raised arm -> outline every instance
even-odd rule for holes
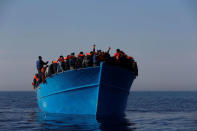
[[[40,61],[42,65],[47,65],[49,63],[47,62],[49,61],[45,62],[42,60]]]
[[[93,52],[95,52],[96,45],[94,43],[93,48]]]
[[[48,61],[43,63],[45,64],[43,65],[46,65],[50,62]]]
[[[111,49],[111,47],[108,47],[107,53],[109,53]]]

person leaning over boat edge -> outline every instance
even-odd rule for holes
[[[33,88],[36,89],[39,84],[39,81],[38,74],[37,72],[34,76],[32,84]]]
[[[46,74],[45,73],[48,66],[47,64],[45,67],[44,65],[42,69],[41,70],[41,79],[43,83],[46,83]]]
[[[39,78],[41,75],[41,70],[43,67],[43,66],[48,64],[48,61],[46,62],[43,61],[41,56],[39,56],[37,62],[36,60],[36,64],[38,72]]]

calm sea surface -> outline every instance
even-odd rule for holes
[[[114,119],[108,118],[97,120],[95,116],[83,115],[73,115],[51,114],[42,113],[38,110],[35,94],[34,92],[0,92],[0,130],[4,131],[9,130],[26,130],[24,131],[33,130],[69,130],[67,131],[75,130],[92,131],[90,130],[107,131],[113,131],[117,130],[130,131],[161,131],[197,131],[197,92],[131,92],[128,102],[127,107],[126,113],[126,117],[119,119]]]

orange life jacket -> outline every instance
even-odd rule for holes
[[[45,83],[46,83],[46,82],[45,78],[46,80],[45,73],[46,67],[44,67],[41,69],[42,75],[41,73],[42,82]]]
[[[69,56],[69,59],[71,59],[75,58],[75,56],[71,56],[73,55]]]
[[[42,73],[45,73],[45,69],[44,66],[41,70]]]
[[[88,56],[92,55],[88,52],[85,54]]]
[[[83,57],[85,55],[83,54],[78,54],[78,57]]]
[[[56,61],[64,62],[64,59],[60,58]]]
[[[64,60],[67,60],[69,58],[65,57],[64,56]]]
[[[57,61],[52,61],[52,63],[57,63]]]
[[[38,78],[36,74],[34,77],[34,78],[37,82],[38,80]]]
[[[35,90],[36,88],[36,87],[33,81],[32,84],[32,85]]]
[[[120,53],[117,53],[117,51],[114,55],[116,59],[119,59]]]

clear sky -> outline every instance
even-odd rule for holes
[[[139,69],[139,77],[134,81],[133,90],[197,90],[197,2],[193,0],[188,1],[186,0],[121,0],[60,0],[2,0],[0,2],[0,90],[32,90],[31,81],[36,70],[35,62],[40,54],[44,60],[51,60],[56,59],[60,54],[65,55],[74,51],[77,53],[82,50],[87,51],[91,50],[92,46],[92,42],[96,42],[97,48],[106,50],[108,46],[112,47],[112,54],[117,47],[123,50],[128,54],[134,57],[138,63]]]

